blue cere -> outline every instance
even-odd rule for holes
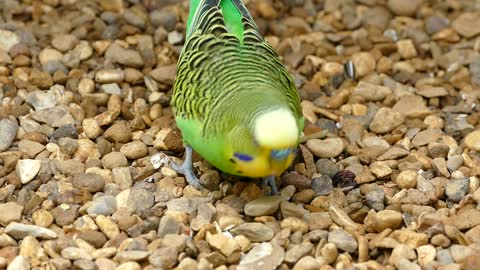
[[[252,161],[253,159],[253,157],[249,155],[240,153],[234,153],[234,156],[238,159],[242,161]]]
[[[292,149],[284,149],[280,150],[272,150],[271,153],[271,158],[279,160],[286,159],[292,151]]]

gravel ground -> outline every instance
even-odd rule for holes
[[[13,270],[38,269],[151,269],[206,270],[245,269],[367,269],[434,270],[480,269],[480,139],[478,101],[480,94],[480,2],[471,0],[454,1],[418,0],[249,0],[247,5],[267,39],[275,48],[294,77],[303,101],[302,105],[307,122],[299,156],[290,170],[277,180],[282,195],[265,197],[256,180],[234,178],[217,171],[197,156],[195,166],[202,182],[209,190],[202,193],[190,186],[165,163],[168,159],[182,158],[183,150],[180,132],[176,129],[169,104],[178,55],[183,43],[189,1],[151,0],[2,0],[0,6],[0,269]],[[355,65],[356,76],[352,79],[345,76],[344,65],[349,59]]]

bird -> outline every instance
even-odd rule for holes
[[[204,188],[193,171],[192,154],[193,150],[219,170],[231,175],[252,178],[261,178],[263,186],[269,194],[280,194],[274,179],[288,169],[297,155],[299,140],[304,128],[304,119],[300,103],[300,97],[292,77],[271,45],[266,41],[242,0],[191,0],[184,44],[180,52],[172,94],[171,105],[177,127],[181,132],[185,149],[185,155],[183,164],[172,162],[172,168],[185,176],[187,183],[198,189]]]

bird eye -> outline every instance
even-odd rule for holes
[[[253,157],[249,155],[240,153],[234,153],[234,157],[235,157],[240,160],[243,161],[252,161],[253,159]]]
[[[290,154],[292,150],[290,149],[283,149],[281,150],[272,150],[271,153],[271,157],[274,159],[285,159]]]

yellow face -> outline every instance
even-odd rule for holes
[[[256,178],[271,176],[279,176],[289,167],[295,158],[296,154],[296,148],[287,148],[280,150],[262,149],[259,155],[253,156],[246,155],[244,154],[234,153],[234,157],[232,158],[235,164],[235,174],[247,177]]]

